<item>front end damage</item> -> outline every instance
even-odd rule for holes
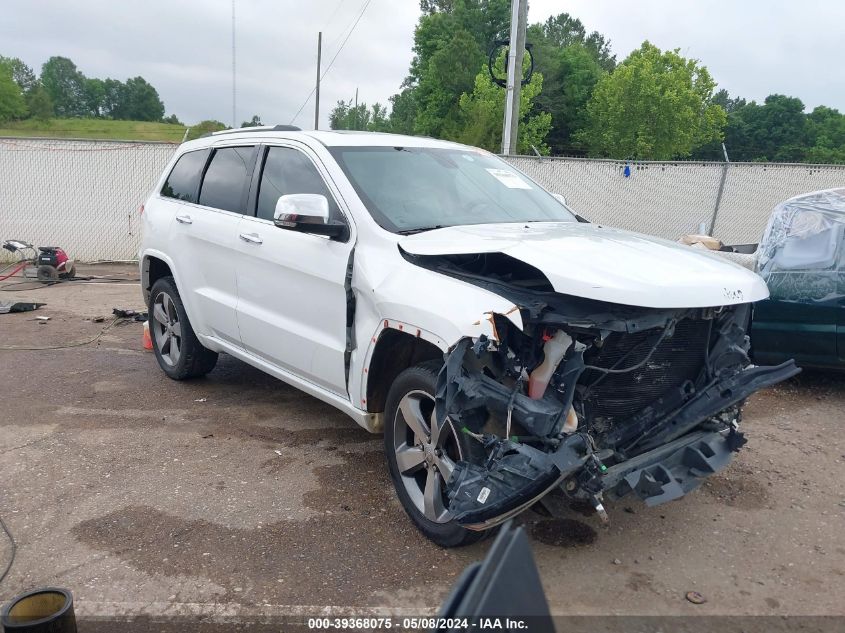
[[[483,446],[486,459],[458,462],[446,486],[453,518],[469,529],[487,529],[523,511],[558,487],[570,498],[590,502],[603,514],[602,500],[634,494],[651,506],[673,500],[696,488],[704,478],[723,469],[746,441],[738,428],[743,401],[755,391],[787,379],[800,371],[791,361],[775,367],[750,366],[746,330],[750,304],[708,308],[659,309],[620,305],[559,294],[547,288],[529,288],[498,279],[468,274],[450,264],[419,259],[415,262],[495,291],[518,305],[524,326],[521,330],[503,314],[490,314],[494,337],[463,338],[450,350],[438,380],[435,417],[440,427],[447,423]]]

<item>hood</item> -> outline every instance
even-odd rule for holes
[[[708,307],[752,302],[768,298],[768,291],[764,281],[756,274],[717,255],[657,238],[593,224],[566,222],[562,223],[522,223],[466,225],[433,230],[405,237],[399,240],[399,247],[413,255],[449,255],[500,252],[533,266],[543,272],[557,292],[597,300],[627,305],[660,308]]]

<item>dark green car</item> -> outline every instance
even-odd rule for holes
[[[754,304],[751,340],[754,361],[759,364],[776,364],[792,357],[802,367],[845,369],[845,189],[835,189],[801,195],[778,205],[773,212],[758,251],[757,271],[766,281],[770,291],[770,299]]]

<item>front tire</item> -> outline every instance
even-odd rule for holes
[[[168,276],[157,280],[152,286],[148,308],[150,331],[153,342],[153,347],[158,363],[167,376],[175,380],[182,380],[202,376],[210,372],[216,364],[219,354],[202,346],[192,328],[173,277]]]
[[[435,424],[434,407],[435,386],[441,364],[435,360],[406,369],[395,380],[389,391],[385,411],[385,451],[389,472],[401,504],[411,520],[424,535],[441,547],[455,547],[471,544],[485,537],[485,533],[465,529],[452,519],[448,506],[449,500],[445,492],[445,484],[457,461],[483,459],[485,451],[477,441],[465,434],[457,432],[448,419],[439,433]]]

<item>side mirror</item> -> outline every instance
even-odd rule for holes
[[[274,223],[277,227],[300,232],[326,236],[344,241],[348,235],[348,228],[345,223],[330,220],[330,215],[328,199],[324,195],[303,193],[282,195],[277,201],[274,214]]]

